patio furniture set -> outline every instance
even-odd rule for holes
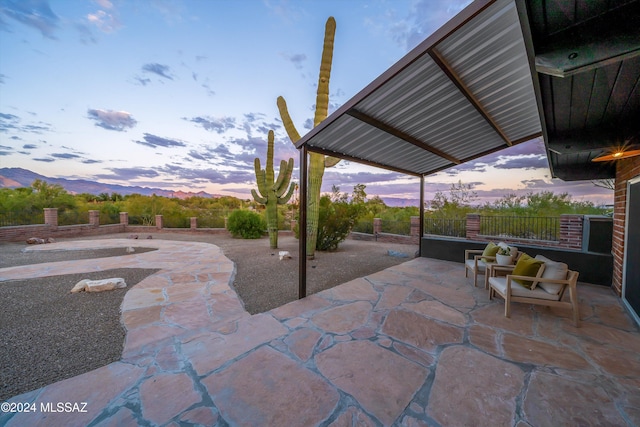
[[[478,274],[484,275],[485,289],[489,289],[489,298],[499,295],[505,300],[505,317],[509,318],[511,314],[511,302],[517,302],[554,307],[567,308],[572,311],[572,318],[575,326],[579,328],[579,317],[577,293],[577,280],[580,273],[568,269],[567,264],[551,260],[541,255],[532,257],[503,242],[496,244],[491,242],[482,250],[465,250],[465,277],[469,277],[469,272],[473,274],[474,286],[477,286]],[[567,289],[569,290],[569,301],[562,301]]]

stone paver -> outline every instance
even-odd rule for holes
[[[411,362],[388,350],[380,347],[369,341],[352,341],[338,344],[316,355],[316,363],[321,373],[340,389],[354,396],[367,411],[373,414],[386,425],[390,425],[404,410],[410,402],[414,394],[423,384],[429,370]]]
[[[428,413],[442,425],[461,426],[472,426],[484,424],[483,420],[491,420],[491,425],[513,425],[516,415],[516,400],[524,385],[525,374],[518,366],[487,355],[477,350],[455,345],[444,350],[440,356],[436,371],[435,380],[431,392],[433,397],[429,402]]]
[[[233,421],[235,426],[306,426],[317,425],[331,415],[339,401],[339,394],[326,380],[279,352],[269,347],[261,348],[219,372],[213,374],[202,380],[209,392],[213,401],[220,410],[222,416]]]
[[[580,328],[574,328],[566,311],[513,303],[511,319],[504,318],[502,300],[489,301],[487,291],[465,279],[463,264],[418,258],[258,315],[249,315],[231,285],[235,267],[216,246],[204,243],[149,240],[143,243],[156,251],[120,257],[72,261],[0,269],[0,282],[5,280],[130,267],[159,269],[127,292],[122,307],[122,323],[127,333],[121,361],[13,398],[11,402],[34,403],[40,411],[28,413],[0,413],[0,425],[126,426],[131,425],[361,426],[508,425],[515,426],[574,425],[640,425],[640,331],[609,288],[578,284],[582,320]],[[131,246],[130,239],[110,239],[67,242],[28,248],[32,250],[82,249]],[[84,412],[44,412],[48,405],[56,402],[87,403]]]

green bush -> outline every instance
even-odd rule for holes
[[[318,236],[316,244],[316,249],[320,251],[333,251],[337,249],[339,244],[347,238],[356,221],[359,211],[357,206],[341,201],[333,203],[329,197],[323,196],[320,201],[319,217]]]
[[[266,225],[260,215],[254,212],[247,210],[235,210],[228,216],[227,228],[233,237],[241,237],[247,239],[256,239],[261,237],[266,229]]]

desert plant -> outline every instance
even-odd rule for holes
[[[288,161],[282,160],[280,164],[280,170],[277,180],[275,180],[273,165],[274,145],[274,133],[271,129],[268,134],[268,142],[266,168],[261,170],[260,159],[255,157],[254,163],[256,178],[259,194],[252,188],[251,193],[255,201],[266,206],[266,220],[270,243],[270,247],[273,249],[277,248],[278,238],[278,218],[277,205],[281,205],[287,203],[291,197],[295,188],[294,184],[290,182],[294,164],[292,157]],[[289,191],[285,194],[288,186]]]
[[[354,226],[359,212],[358,206],[344,201],[345,200],[333,202],[329,196],[323,196],[320,200],[318,235],[316,245],[316,249],[322,251],[333,251],[337,249],[339,244],[346,239]]]
[[[320,196],[323,176],[325,168],[335,166],[341,159],[317,153],[309,153],[308,180],[307,221],[307,257],[313,260],[318,232],[318,225]],[[334,40],[336,25],[334,17],[329,17],[326,23],[323,49],[319,77],[316,101],[316,108],[314,120],[315,127],[328,116],[329,92],[329,84],[332,62]],[[291,140],[294,144],[299,140],[300,136],[288,112],[287,105],[283,97],[278,97],[277,103],[284,126]]]
[[[235,210],[228,216],[227,228],[233,237],[241,237],[245,239],[256,239],[262,236],[265,226],[263,221],[259,214],[248,210]]]

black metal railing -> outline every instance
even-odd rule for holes
[[[528,217],[506,216],[480,216],[480,234],[486,236],[518,238],[534,240],[555,241],[559,241],[560,229],[560,221],[559,217]]]
[[[36,211],[30,210],[25,210],[23,211],[0,211],[0,227],[10,226],[31,225],[40,224],[44,224],[44,212],[41,210]]]
[[[153,215],[131,215],[128,217],[128,221],[129,225],[155,226],[155,216]]]
[[[86,212],[82,212],[67,210],[63,211],[58,211],[58,226],[74,225],[89,224],[89,213],[85,211]]]
[[[409,221],[396,221],[382,220],[381,223],[381,232],[383,233],[399,235],[403,235],[407,236],[410,235],[410,231],[411,225]]]
[[[436,235],[452,237],[466,237],[466,219],[455,219],[433,218],[425,218],[424,225],[424,234]]]
[[[369,234],[373,234],[373,224],[372,220],[366,219],[368,220],[364,220],[356,221],[356,222],[352,230],[352,231],[362,233]]]

